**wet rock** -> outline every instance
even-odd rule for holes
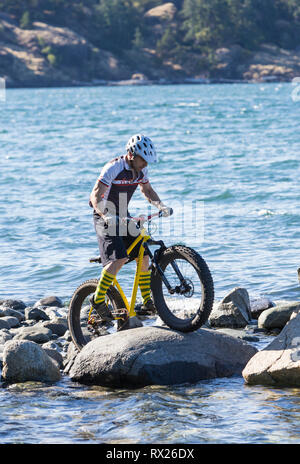
[[[68,312],[67,308],[63,307],[45,307],[44,305],[43,309],[49,318],[50,320],[62,317],[67,318],[67,312]]]
[[[33,320],[37,321],[42,320],[49,320],[49,317],[41,307],[27,307],[25,310],[25,319],[28,320]]]
[[[219,377],[225,377],[240,374],[249,360],[257,351],[254,347],[241,340],[219,333],[215,330],[201,329],[192,333],[186,334],[159,327],[143,327],[98,338],[90,342],[81,350],[69,372],[71,379],[86,384],[93,384],[117,387],[136,387],[154,384],[167,385],[184,383]]]
[[[67,342],[71,342],[72,340],[72,338],[69,330],[67,330],[64,335],[64,338]]]
[[[241,328],[245,327],[251,320],[251,316],[250,301],[248,293],[246,289],[238,287],[236,287],[228,294],[227,294],[219,304],[214,306],[209,318],[209,322],[212,327],[218,327]]]
[[[17,329],[16,330],[14,337],[15,340],[28,340],[40,344],[48,342],[51,339],[52,335],[52,331],[49,329],[42,326],[41,323],[38,323],[32,326],[24,327]]]
[[[24,321],[25,317],[23,313],[17,310],[13,309],[12,308],[3,306],[4,307],[0,308],[0,317],[7,316],[12,316],[18,318],[19,322]]]
[[[79,352],[79,351],[76,347],[72,341],[71,343],[69,343],[67,351],[67,354],[64,361],[64,372],[65,374],[69,374],[71,367],[72,367]]]
[[[42,345],[43,350],[47,353],[48,356],[56,361],[60,369],[64,368],[63,367],[63,357],[61,353],[57,344],[50,341]]]
[[[263,328],[267,330],[274,329],[280,329],[284,327],[289,320],[293,312],[298,312],[300,309],[300,302],[291,302],[281,305],[277,305],[262,312],[258,319],[258,327]]]
[[[267,309],[268,309],[275,306],[275,303],[270,300],[269,298],[258,298],[250,301],[250,305],[251,317],[256,320],[257,320],[261,313]]]
[[[247,364],[242,373],[247,384],[274,385],[289,387],[300,387],[300,315],[299,313],[287,323],[279,335],[265,348],[254,355]]]
[[[12,339],[13,336],[10,334],[9,330],[5,329],[1,329],[3,330],[0,330],[0,345],[4,345],[7,341]]]
[[[124,328],[121,330],[126,330],[141,327],[143,327],[143,324],[141,320],[136,316],[129,318],[124,325]]]
[[[42,323],[43,327],[50,329],[52,332],[53,333],[59,336],[63,336],[68,329],[68,324],[65,318],[56,318],[51,320],[50,320]]]
[[[23,310],[24,310],[26,306],[24,302],[22,300],[8,299],[6,300],[0,300],[0,305],[1,305],[6,308],[10,308],[18,311]]]
[[[11,316],[3,316],[5,317],[1,317],[0,320],[1,321],[3,322],[4,320],[7,324],[9,329],[15,327],[19,326],[20,324],[19,319],[15,317]]]
[[[55,296],[48,296],[50,297],[45,297],[36,302],[33,307],[35,308],[41,306],[45,306],[50,307],[54,306],[55,307],[63,307],[63,305],[62,301],[59,297]]]
[[[3,362],[2,379],[10,383],[15,383],[29,381],[56,382],[60,379],[60,371],[56,362],[48,356],[44,350],[37,344],[28,340],[16,340],[14,339],[6,343],[3,355]]]
[[[0,321],[0,330],[3,329],[10,329],[10,327],[8,323],[3,316],[2,318],[1,316]]]
[[[256,336],[251,333],[249,333],[244,330],[239,329],[223,328],[218,328],[220,329],[215,329],[219,332],[224,333],[233,337],[239,338],[246,341],[253,342],[257,342],[259,341],[259,337]]]

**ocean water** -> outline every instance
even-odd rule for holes
[[[164,202],[174,208],[174,217],[159,223],[154,238],[162,237],[170,245],[179,241],[195,248],[206,260],[213,274],[217,300],[234,286],[244,286],[252,296],[266,295],[274,299],[298,299],[300,290],[296,270],[300,263],[298,250],[300,218],[299,203],[300,146],[299,127],[300,103],[292,99],[292,84],[234,84],[230,85],[179,85],[175,86],[24,89],[7,89],[5,102],[0,102],[0,190],[1,278],[0,297],[22,299],[28,303],[52,293],[66,299],[70,297],[75,287],[85,279],[99,275],[100,269],[87,260],[98,252],[91,211],[88,202],[89,194],[104,163],[117,155],[124,154],[127,140],[134,133],[143,132],[152,138],[159,154],[159,163],[149,167],[151,184]],[[138,190],[132,201],[131,213],[148,211],[148,204]],[[129,289],[130,280],[127,267],[123,283]]]
[[[1,242],[0,265],[0,299],[17,297],[29,305],[45,295],[56,295],[67,301],[81,281],[99,276],[101,267],[89,263],[89,258],[98,254],[91,209],[88,204],[89,194],[104,164],[117,155],[124,154],[127,140],[133,133],[142,132],[152,137],[159,155],[159,163],[149,167],[151,184],[165,203],[174,209],[174,216],[163,221],[153,221],[153,238],[163,238],[167,245],[180,242],[195,248],[208,263],[214,280],[216,301],[237,285],[246,288],[251,298],[266,296],[273,300],[299,300],[300,291],[296,270],[300,266],[299,245],[300,212],[299,207],[300,144],[299,129],[300,104],[290,83],[266,84],[190,85],[130,87],[91,87],[36,89],[7,89],[5,101],[0,101],[0,232]],[[146,412],[143,420],[127,409],[136,402],[136,393],[100,390],[87,401],[87,414],[77,415],[81,403],[72,400],[88,391],[85,386],[70,386],[67,381],[51,390],[38,389],[39,400],[36,404],[28,390],[2,390],[0,402],[4,412],[8,400],[18,406],[0,425],[0,433],[4,442],[27,441],[53,442],[62,438],[48,419],[57,420],[52,406],[61,404],[60,427],[66,427],[66,442],[121,441],[134,428],[138,429],[141,420],[148,424],[136,435],[138,441],[156,440],[214,442],[261,442],[276,441],[299,442],[299,390],[274,391],[269,389],[244,387],[242,379],[219,379],[212,382],[199,383],[196,387],[150,388],[138,392],[140,407]],[[132,201],[131,214],[149,211],[147,202],[137,190]],[[96,403],[102,411],[115,410],[114,421],[122,424],[114,428],[112,418],[98,422],[93,416]],[[121,270],[120,279],[125,291],[129,291],[134,267],[132,262]],[[238,413],[232,428],[230,403],[236,400],[248,413]],[[169,423],[175,408],[180,427],[175,430]],[[70,414],[79,432],[67,430]],[[32,433],[25,439],[22,427],[29,422]],[[264,434],[259,425],[265,418],[269,425]],[[190,394],[193,401],[182,404],[181,399]],[[151,412],[153,400],[160,413]],[[121,401],[124,410],[119,419]]]

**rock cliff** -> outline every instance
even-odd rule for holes
[[[188,51],[181,60],[163,58],[155,47],[156,40],[161,37],[166,27],[176,29],[176,7],[170,2],[147,11],[145,19],[152,29],[154,39],[141,48],[129,50],[119,56],[98,47],[89,39],[68,27],[56,26],[40,21],[36,21],[22,29],[12,14],[0,13],[0,77],[5,79],[6,87],[28,87],[90,85],[113,83],[122,83],[181,82],[224,82],[232,80],[247,81],[289,81],[300,75],[300,46],[294,50],[283,49],[271,44],[262,44],[258,50],[251,52],[238,45],[216,49],[210,66],[203,64],[203,57]]]

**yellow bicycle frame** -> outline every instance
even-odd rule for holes
[[[131,298],[130,306],[125,294],[116,278],[114,279],[113,284],[117,289],[122,297],[127,309],[129,313],[129,317],[132,317],[136,315],[135,310],[135,306],[138,287],[142,264],[144,253],[144,248],[143,243],[147,241],[151,238],[150,235],[147,235],[146,231],[143,227],[135,240],[129,247],[127,250],[128,255],[139,242],[142,241],[139,251],[136,271],[134,281]]]

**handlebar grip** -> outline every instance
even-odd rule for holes
[[[173,213],[173,209],[171,208],[169,208],[169,215],[170,217]],[[163,215],[163,211],[159,211],[159,213],[158,217],[161,217]]]

